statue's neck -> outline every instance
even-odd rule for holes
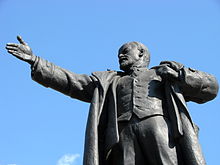
[[[131,75],[131,74],[139,69],[148,69],[148,68],[141,66],[136,66],[134,65],[130,67],[125,71],[123,72],[127,75]]]

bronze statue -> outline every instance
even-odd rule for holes
[[[205,161],[198,141],[197,132],[197,127],[193,122],[189,114],[186,104],[187,101],[193,101],[199,103],[204,103],[215,98],[218,91],[218,83],[213,75],[190,68],[188,68],[181,64],[173,61],[163,61],[159,65],[149,69],[147,68],[150,61],[150,54],[146,46],[138,42],[130,42],[125,44],[119,49],[118,54],[119,62],[121,71],[109,71],[95,72],[90,75],[81,74],[79,75],[59,67],[33,54],[31,49],[18,35],[18,40],[20,44],[9,43],[6,47],[9,53],[18,58],[31,64],[32,75],[32,79],[46,87],[50,87],[71,97],[87,102],[91,102],[89,113],[86,132],[84,159],[84,165],[187,165],[205,165]]]

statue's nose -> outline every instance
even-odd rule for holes
[[[119,54],[118,57],[121,58],[125,55],[123,54]]]

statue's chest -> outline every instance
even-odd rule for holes
[[[163,93],[163,86],[161,78],[157,75],[156,74],[154,70],[143,70],[145,71],[140,71],[135,73],[131,75],[127,75],[122,77],[119,81],[117,87],[117,94],[118,98],[128,97],[128,98],[133,96],[138,95],[141,97],[158,97],[158,98],[162,97]]]

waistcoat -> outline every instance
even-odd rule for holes
[[[134,113],[139,119],[156,115],[162,115],[167,116],[166,113],[166,108],[163,104],[165,96],[164,95],[164,89],[161,77],[156,74],[155,70],[149,70],[146,68],[134,68],[130,75],[128,74],[121,77],[118,83],[117,88],[117,107],[118,121],[129,121]]]

